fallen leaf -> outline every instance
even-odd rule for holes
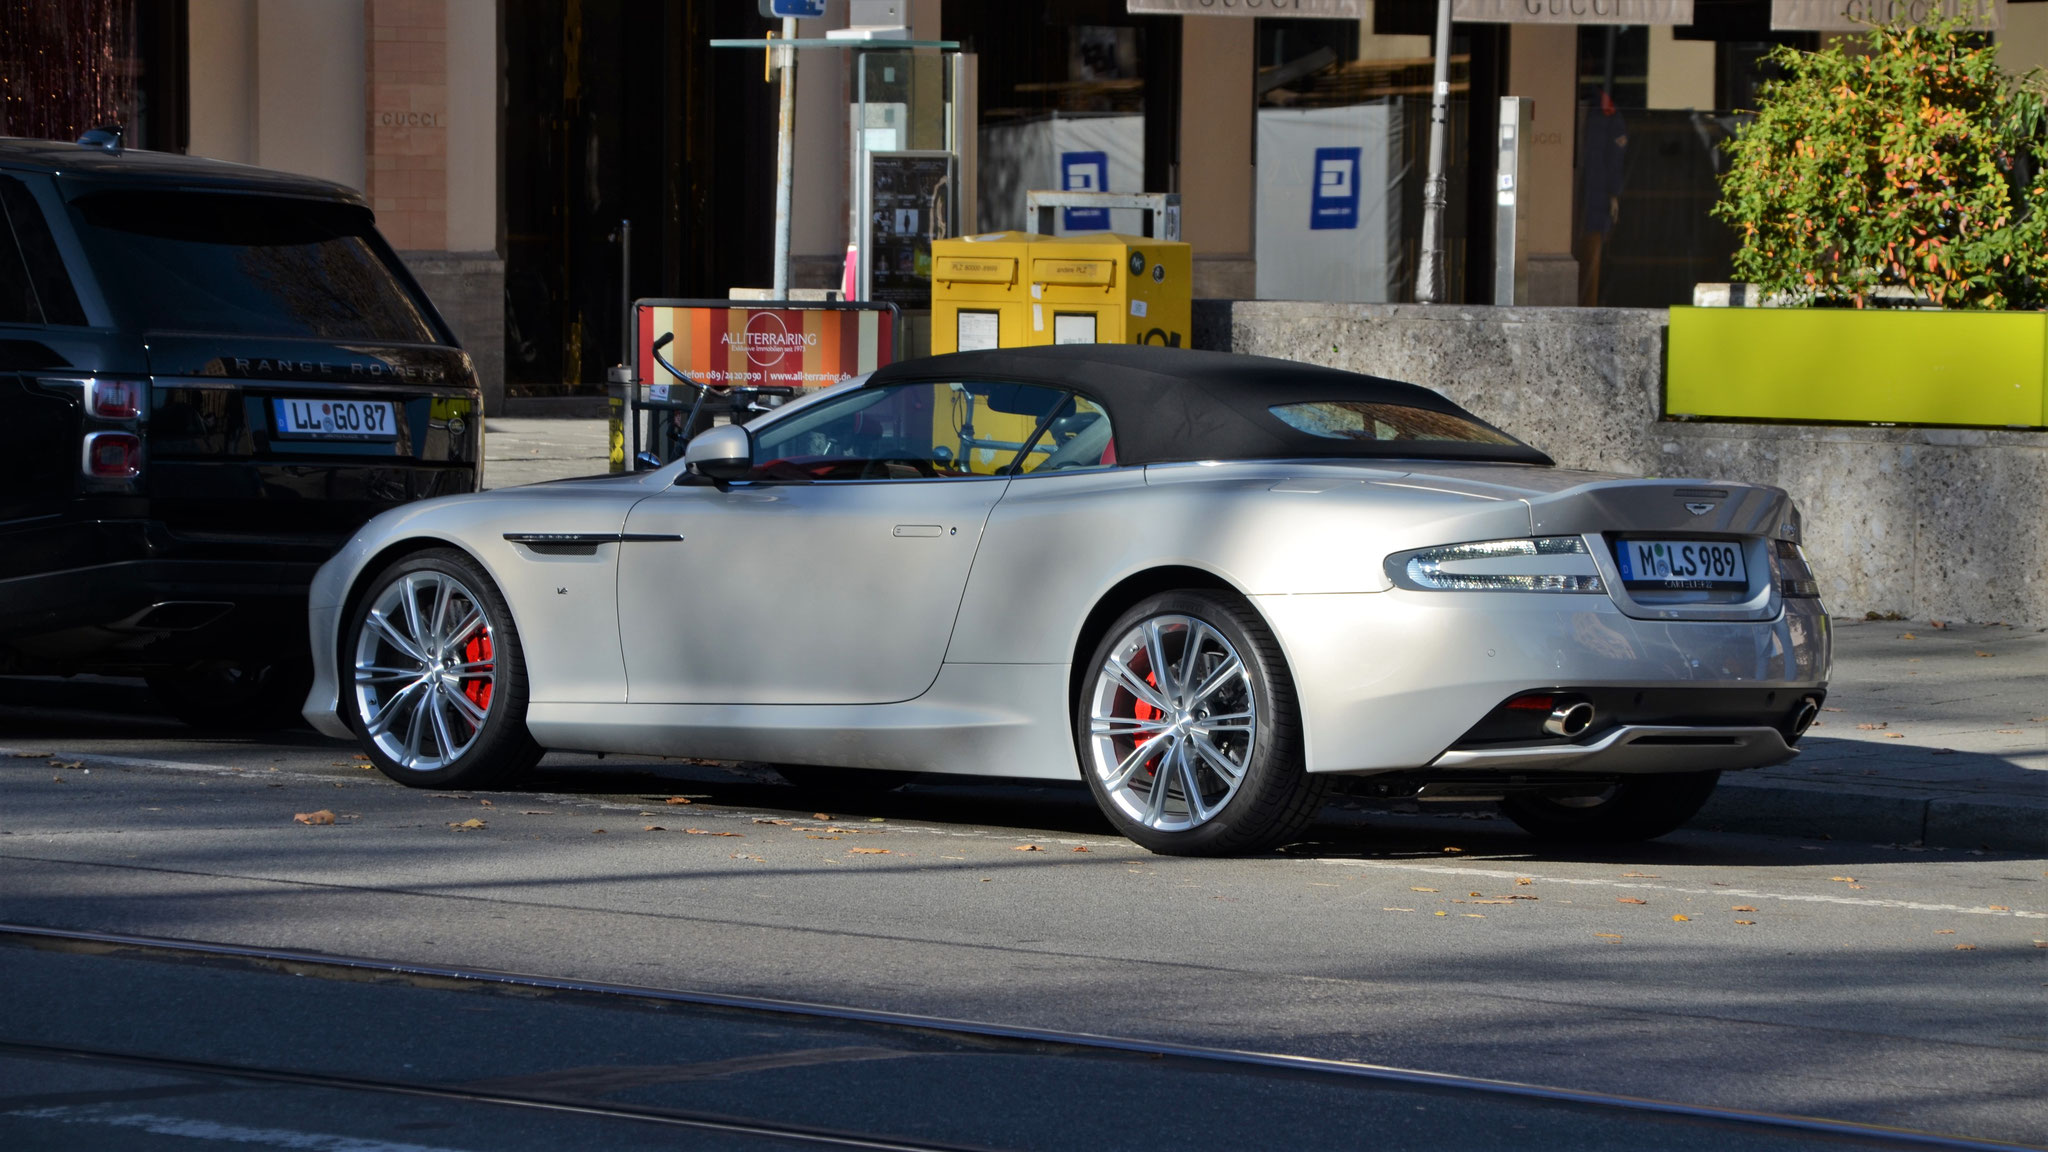
[[[1886,734],[1886,738],[1893,739],[1904,739],[1905,735],[1903,733],[1894,732]]]
[[[1878,722],[1876,723],[1859,723],[1856,727],[1860,730],[1881,730],[1889,727],[1888,722]]]
[[[869,818],[869,823],[884,823],[886,822],[885,818],[878,817]]]
[[[788,820],[764,818],[754,818],[753,823],[761,825],[786,826],[793,826],[793,821]]]
[[[9,754],[11,758],[36,759],[48,759],[52,754],[48,752],[14,752]]]
[[[351,754],[353,759],[366,761],[370,759],[369,754],[359,752]]]
[[[1975,652],[1975,656],[1979,658],[1992,658],[1995,654],[1991,652],[1979,650]]]
[[[1617,902],[1629,904],[1642,905],[1648,904],[1645,899],[1629,897],[1617,897]]]
[[[1638,872],[1626,872],[1621,875],[1625,878],[1662,878],[1654,874],[1646,874]]]
[[[728,831],[718,831],[695,828],[685,828],[684,833],[692,835],[703,835],[727,837],[739,837],[744,834]]]
[[[812,819],[828,821],[835,819],[833,815],[821,812],[815,812]]]
[[[1463,914],[1463,916],[1470,918],[1485,918],[1484,914],[1470,913]]]
[[[1955,934],[1957,930],[1951,929],[1945,929],[1941,930],[1935,930],[1935,934]]]
[[[825,840],[842,840],[844,837],[837,835],[823,835],[812,833],[807,833],[806,838]]]
[[[1623,937],[1619,934],[1603,933],[1596,933],[1592,934],[1599,938],[1619,940]]]
[[[470,818],[460,822],[450,822],[447,826],[451,828],[462,829],[481,829],[487,826],[485,821],[475,818]]]
[[[1411,908],[1391,907],[1383,907],[1382,911],[1395,912],[1412,912],[1416,910]]]
[[[1483,893],[1475,891],[1473,892],[1469,892],[1467,896],[1474,897],[1479,897],[1483,895]]]
[[[494,807],[493,801],[486,799],[480,799],[480,805],[487,808]]]
[[[2032,942],[2037,949],[2048,949],[2048,940],[2036,940]]]
[[[2023,734],[2023,729],[1999,729],[2001,730],[1996,730],[1998,734]]]
[[[1017,851],[1021,851],[1034,852],[1043,851],[1043,848],[1035,844],[1015,845],[1012,850]]]
[[[1838,707],[1825,707],[1821,710],[1828,712],[1834,712],[1838,713],[1843,711],[1843,709]]]
[[[66,761],[53,759],[49,762],[50,766],[62,769],[77,769],[83,767],[83,761]]]
[[[1954,950],[1962,951],[1965,950],[1977,950],[1977,946],[1969,943],[1961,943],[1954,946]]]
[[[1089,851],[1088,846],[1082,845],[1084,846],[1074,846],[1071,851],[1078,853],[1085,853]]]
[[[1914,640],[1918,638],[1914,633],[1908,632],[1900,636],[1901,639],[1910,640]]]
[[[680,796],[671,796],[666,798],[665,803],[669,805],[687,805],[693,803],[689,798]]]
[[[57,776],[51,777],[52,782],[64,782],[65,777]]]
[[[519,814],[528,815],[541,815],[552,814],[552,810],[522,810]]]
[[[2009,907],[2005,906],[1992,904],[1993,905],[1987,905],[1987,908],[1992,911],[2010,911]]]
[[[1516,884],[1525,886],[1533,884],[1533,878],[1522,877],[1516,879]]]
[[[1752,920],[1737,919],[1733,922],[1738,925],[1754,925],[1756,922]]]
[[[593,830],[592,834],[607,834],[606,829],[600,828]]]
[[[666,831],[665,827],[657,825],[648,825],[643,827],[643,831],[652,832]]]
[[[323,809],[314,812],[296,813],[293,818],[295,822],[310,825],[331,825],[335,823],[335,815],[329,810]]]
[[[730,858],[737,859],[744,859],[756,862],[765,862],[765,858],[761,856],[743,853],[733,853]]]
[[[1688,922],[1691,917],[1681,914],[1675,914],[1670,918],[1675,922]]]
[[[1440,917],[1447,917],[1448,913],[1445,911],[1434,911],[1433,915]]]
[[[1855,878],[1850,876],[1834,876],[1829,878],[1831,882],[1855,883]]]
[[[1411,887],[1411,891],[1431,893],[1437,892],[1438,890],[1434,888],[1418,887]]]
[[[1930,620],[1930,624],[1933,628],[1940,629],[1944,629],[1948,626],[1946,622],[1939,620]]]
[[[1741,912],[1755,912],[1758,910],[1755,906],[1739,905],[1730,907],[1730,911]]]
[[[1460,847],[1447,846],[1442,849],[1443,852],[1450,853],[1462,853],[1466,850]]]
[[[980,882],[985,883],[992,882],[992,878],[983,877],[985,878],[980,878]]]
[[[884,848],[855,847],[848,849],[848,854],[890,854],[891,850]]]

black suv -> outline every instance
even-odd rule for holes
[[[272,727],[296,716],[308,682],[306,591],[315,570],[371,515],[407,501],[477,489],[483,456],[481,391],[470,359],[380,235],[360,194],[326,181],[187,157],[44,141],[0,140],[0,673],[144,675],[163,703],[187,721],[209,726]]]

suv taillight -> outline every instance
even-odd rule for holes
[[[83,442],[82,467],[84,474],[90,477],[106,479],[131,479],[141,474],[142,446],[139,436],[126,432],[94,432],[86,435]]]
[[[88,407],[94,417],[105,419],[134,419],[142,414],[144,405],[142,382],[134,380],[95,378],[86,383]]]

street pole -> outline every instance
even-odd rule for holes
[[[785,45],[797,36],[797,19],[784,17],[781,37],[786,43],[781,49],[777,177],[773,281],[773,297],[778,300],[788,300],[793,176],[793,148],[796,50]]]
[[[1449,86],[1449,65],[1452,0],[1438,0],[1437,23],[1429,144],[1429,167],[1424,189],[1422,245],[1416,285],[1417,303],[1443,303],[1446,293],[1444,258],[1445,212],[1447,205],[1446,144]]]

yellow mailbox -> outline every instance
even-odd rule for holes
[[[1001,232],[932,241],[932,317],[931,350],[933,354],[1050,342],[1031,339],[1031,300],[1027,282],[1032,245],[1051,238],[1029,232]]]
[[[1095,233],[1032,243],[1027,281],[1032,305],[1028,343],[1147,343],[1179,347],[1191,346],[1191,247],[1185,243],[1112,233]]]

